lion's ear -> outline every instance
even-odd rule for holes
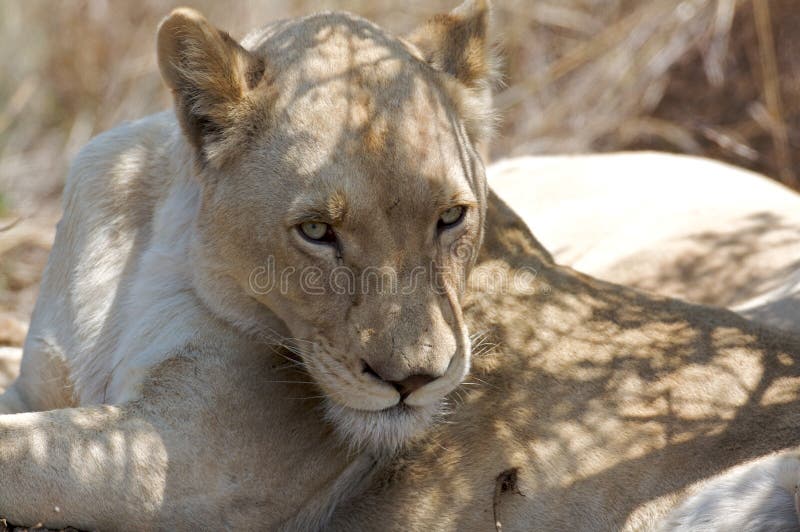
[[[448,73],[470,88],[487,86],[496,74],[496,58],[493,52],[493,40],[490,34],[491,24],[491,8],[489,0],[467,0],[449,13],[437,15],[407,37],[420,51],[427,62],[436,69]]]
[[[244,118],[247,106],[242,104],[247,92],[254,88],[263,76],[264,63],[241,46],[226,33],[215,28],[198,12],[189,8],[177,8],[159,24],[157,39],[158,62],[162,77],[174,94],[177,115],[188,139],[197,148],[203,159],[220,165],[229,149],[239,144],[232,126]]]

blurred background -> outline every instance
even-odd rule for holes
[[[516,155],[652,149],[704,155],[756,170],[797,189],[800,158],[793,153],[800,142],[800,11],[796,0],[494,0],[497,35],[505,60],[502,85],[496,89],[496,105],[503,120],[492,149],[493,160]],[[5,0],[0,3],[0,230],[0,323],[0,345],[17,345],[22,341],[59,211],[59,198],[68,161],[93,136],[125,120],[135,119],[170,106],[170,96],[160,80],[155,61],[154,36],[158,21],[176,5],[190,5],[204,12],[213,23],[240,39],[252,28],[275,19],[327,9],[343,9],[358,13],[401,35],[434,14],[452,9],[460,0],[326,0],[167,1],[151,0]]]

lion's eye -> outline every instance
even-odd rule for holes
[[[320,222],[315,222],[311,221],[309,222],[305,222],[299,225],[299,229],[305,237],[313,241],[320,242],[330,242],[334,240],[335,236],[332,230],[328,224]]]
[[[456,224],[462,220],[466,209],[462,206],[456,206],[448,209],[441,214],[439,220],[439,227],[447,227],[452,226]]]

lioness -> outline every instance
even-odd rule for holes
[[[769,454],[797,443],[800,340],[747,322],[732,313],[649,296],[557,267],[513,212],[488,193],[479,151],[488,123],[487,88],[493,71],[486,2],[472,0],[400,40],[354,15],[331,13],[273,24],[237,43],[192,10],[178,9],[161,24],[158,36],[159,66],[175,96],[177,120],[165,113],[114,129],[92,141],[75,161],[64,193],[64,211],[28,336],[20,376],[0,401],[7,414],[0,418],[0,512],[12,522],[111,529],[232,528],[363,530],[520,530],[652,528],[682,499],[663,526],[680,526],[711,519],[724,525],[773,522],[797,526],[791,497],[800,462],[792,453]],[[761,478],[756,490],[737,479]]]

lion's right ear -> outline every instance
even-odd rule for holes
[[[237,123],[247,118],[248,108],[244,101],[248,92],[258,84],[264,74],[264,63],[240,45],[226,33],[215,28],[198,12],[189,8],[177,8],[159,24],[157,40],[158,62],[162,77],[174,94],[177,116],[186,135],[204,160],[218,167],[241,143],[235,133],[244,129],[232,127]]]

